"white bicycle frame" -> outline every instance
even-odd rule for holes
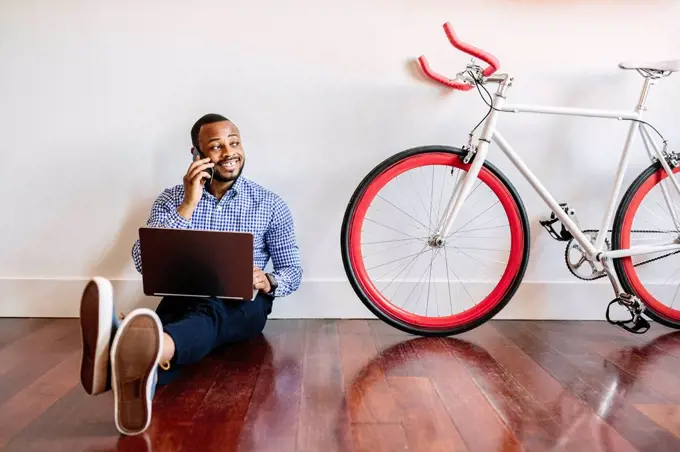
[[[439,237],[447,237],[458,213],[487,157],[490,142],[493,141],[505,154],[569,231],[585,252],[589,261],[601,261],[610,278],[617,296],[623,292],[611,264],[611,259],[637,255],[680,250],[680,243],[674,242],[668,245],[650,246],[635,246],[628,249],[612,250],[605,250],[605,238],[612,224],[618,197],[621,191],[624,175],[628,165],[630,152],[635,134],[639,130],[650,159],[657,158],[669,176],[673,173],[661,150],[654,142],[642,123],[634,120],[641,120],[649,91],[654,79],[646,77],[637,106],[633,112],[532,105],[505,105],[506,92],[513,80],[506,73],[489,77],[486,81],[499,83],[498,89],[492,98],[494,108],[486,119],[476,147],[474,158],[466,176],[460,179],[454,190],[435,235]],[[503,137],[495,126],[500,112],[523,113],[531,113],[626,120],[632,120],[618,165],[617,172],[610,195],[609,202],[594,244],[590,240],[579,228],[536,176],[522,160]],[[678,229],[679,222],[673,205],[666,189],[662,186],[663,195],[670,209],[674,224]],[[680,195],[680,185],[674,177],[669,178]]]

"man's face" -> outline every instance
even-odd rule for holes
[[[241,173],[245,162],[245,156],[242,148],[240,134],[238,129],[234,124],[229,121],[222,121],[217,123],[207,124],[201,127],[198,137],[200,151],[215,164],[213,179],[222,182],[228,182],[236,180]]]

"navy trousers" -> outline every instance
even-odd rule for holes
[[[183,365],[194,363],[202,359],[216,348],[224,344],[244,341],[259,335],[264,329],[268,317],[272,309],[273,298],[259,293],[253,301],[236,301],[211,298],[163,297],[156,310],[165,331],[175,342],[175,355],[170,363],[170,370],[159,369],[158,380],[159,385],[167,384],[177,376]]]

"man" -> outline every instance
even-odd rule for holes
[[[238,302],[209,298],[164,297],[155,311],[143,308],[134,310],[121,321],[116,319],[111,283],[99,276],[89,282],[82,295],[80,312],[83,347],[80,381],[88,394],[97,395],[113,387],[115,403],[115,423],[121,434],[134,435],[147,430],[151,420],[152,400],[156,385],[168,383],[182,366],[198,361],[223,344],[247,340],[261,333],[272,308],[273,298],[286,296],[297,290],[301,282],[302,270],[292,216],[287,206],[279,196],[242,176],[245,157],[238,128],[224,116],[209,113],[199,119],[191,129],[192,151],[198,151],[183,178],[183,184],[164,190],[153,204],[147,225],[156,227],[250,232],[254,234],[254,256],[253,287],[258,293],[253,301]],[[132,248],[132,256],[137,270],[142,273],[139,239]],[[274,271],[266,274],[263,270],[271,258]]]

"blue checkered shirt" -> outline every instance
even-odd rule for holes
[[[201,198],[189,221],[176,212],[184,197],[184,185],[178,185],[164,190],[153,204],[147,225],[153,227],[245,232],[254,234],[254,264],[263,270],[271,258],[273,266],[272,274],[279,284],[273,295],[277,297],[286,296],[297,290],[301,282],[302,270],[298,246],[296,240],[292,215],[284,201],[276,194],[241,176],[237,179],[232,187],[219,201],[205,189]],[[140,243],[137,239],[132,249],[132,255],[137,272],[142,273]]]

